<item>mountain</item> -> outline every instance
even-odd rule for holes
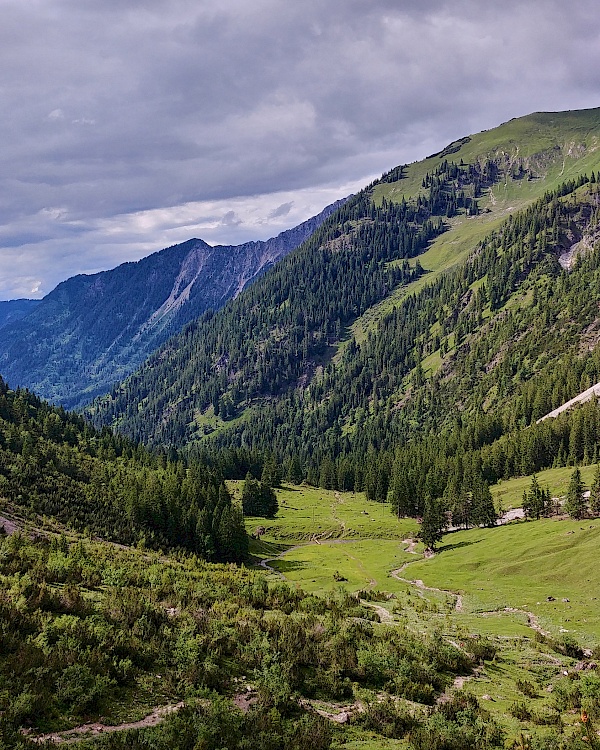
[[[1,304],[11,310],[23,310],[23,315],[0,328],[0,370],[10,384],[29,387],[45,398],[70,408],[80,407],[132,372],[165,340],[208,309],[218,309],[230,298],[236,296],[255,278],[309,237],[343,200],[324,209],[320,214],[270,240],[251,242],[236,246],[210,246],[201,240],[193,239],[153,254],[135,263],[125,263],[112,270],[90,275],[79,275],[62,282],[27,313],[14,302]],[[0,306],[0,323],[4,311]]]
[[[26,299],[16,299],[18,300],[0,301],[0,328],[2,328],[10,323],[19,320],[27,315],[39,304],[40,300]]]
[[[480,134],[462,138],[424,161],[394,169],[339,207],[310,239],[215,315],[204,316],[164,345],[142,368],[92,409],[92,418],[151,444],[273,451],[278,459],[289,463],[296,458],[316,482],[324,458],[364,457],[371,451],[391,450],[426,430],[438,430],[458,417],[496,412],[506,405],[527,424],[534,415],[515,408],[531,381],[559,363],[583,362],[595,344],[597,298],[584,288],[594,282],[592,251],[596,238],[596,189],[587,182],[600,167],[600,109],[561,113],[536,113]],[[547,407],[580,391],[556,372],[547,388],[562,378]],[[579,248],[584,261],[568,272],[559,263]],[[585,313],[566,303],[577,289],[589,303]],[[532,313],[522,332],[519,322],[523,306]],[[543,347],[550,344],[550,330],[556,357],[544,356]],[[511,373],[499,382],[499,362]],[[552,298],[548,290],[559,284],[562,296]],[[561,325],[538,324],[557,315]]]

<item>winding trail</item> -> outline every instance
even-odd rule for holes
[[[68,744],[80,741],[83,735],[91,737],[107,733],[124,731],[134,729],[153,727],[159,724],[169,715],[181,709],[185,705],[183,701],[176,704],[158,707],[141,720],[117,725],[108,725],[97,722],[85,724],[63,732],[56,732],[34,736],[29,736],[30,740],[36,743],[51,742],[58,744]]]
[[[452,591],[434,587],[426,586],[421,579],[409,579],[405,578],[401,575],[407,567],[418,560],[405,562],[401,567],[391,572],[391,575],[398,580],[411,586],[415,586],[422,597],[422,591],[429,591],[449,595],[455,598],[455,611],[460,613],[464,612],[463,603],[463,595]],[[500,609],[472,613],[475,615],[483,617],[497,615],[504,612],[507,613],[524,615],[527,619],[527,626],[542,635],[547,636],[552,635],[541,627],[538,616],[533,612],[518,608],[512,607],[505,607]]]

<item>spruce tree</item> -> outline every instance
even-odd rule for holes
[[[473,496],[472,520],[475,525],[494,526],[498,515],[494,506],[492,495],[488,484],[485,480],[476,483],[472,494]]]
[[[574,471],[571,476],[565,507],[566,512],[573,518],[580,519],[585,515],[586,503],[584,496],[584,486],[582,481],[580,469],[577,467]]]
[[[425,499],[425,507],[419,535],[425,547],[434,550],[436,545],[442,538],[447,522],[442,501],[441,499],[428,496]]]
[[[276,494],[272,488],[268,485],[255,479],[252,474],[248,473],[242,490],[242,506],[245,515],[271,518],[274,517],[278,509],[278,503]]]
[[[600,516],[600,464],[597,464],[591,488],[590,501],[590,511],[595,516]]]
[[[547,512],[550,499],[550,494],[548,489],[545,490],[540,487],[535,473],[532,478],[529,490],[524,492],[523,499],[523,509],[527,517],[538,519]]]

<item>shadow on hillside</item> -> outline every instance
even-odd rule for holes
[[[448,551],[465,547],[475,544],[480,542],[482,540],[473,540],[471,541],[463,541],[452,544],[449,544],[438,547],[438,552]]]
[[[275,562],[275,564],[271,563],[273,567],[284,575],[289,572],[306,568],[307,567],[305,563],[298,562],[294,561],[289,561],[280,559]]]

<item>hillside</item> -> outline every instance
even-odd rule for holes
[[[152,444],[193,445],[197,451],[225,448],[271,452],[288,465],[297,460],[308,479],[330,486],[362,486],[369,456],[377,451],[389,474],[393,451],[412,437],[454,430],[459,413],[469,450],[480,447],[530,423],[598,380],[596,347],[598,323],[597,300],[588,290],[597,288],[598,191],[595,174],[600,166],[600,109],[577,112],[536,114],[461,140],[422,162],[392,170],[336,211],[308,241],[217,314],[200,319],[164,346],[144,367],[93,408],[93,418]],[[516,471],[514,463],[498,470]]]
[[[324,209],[319,215],[265,242],[251,242],[236,246],[210,246],[201,240],[193,239],[153,254],[135,263],[125,263],[112,270],[92,275],[80,275],[62,282],[39,303],[31,304],[28,311],[16,302],[0,303],[0,370],[11,385],[28,387],[43,397],[69,408],[80,407],[132,372],[167,338],[207,310],[220,308],[229,298],[236,296],[255,278],[309,237],[341,202]],[[12,320],[5,319],[3,327],[4,309],[12,311]]]
[[[21,299],[16,300],[0,301],[0,329],[5,326],[24,317],[28,314],[39,304],[39,300]]]
[[[10,390],[0,377],[0,527],[5,526],[8,531],[44,517],[71,529],[122,544],[139,544],[144,547],[185,550],[208,560],[242,561],[248,547],[240,510],[234,506],[221,478],[200,464],[185,465],[162,455],[152,454],[107,431],[98,434],[79,416],[52,406],[25,390]]]

